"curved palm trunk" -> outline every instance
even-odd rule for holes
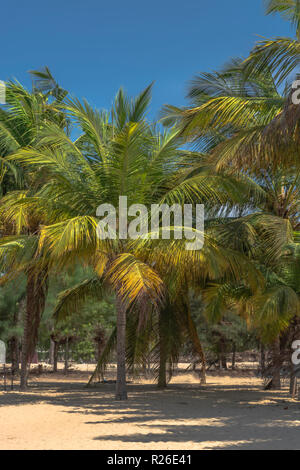
[[[119,296],[117,295],[116,303],[117,315],[117,372],[116,393],[115,398],[118,400],[127,400],[126,372],[126,309],[123,304]]]
[[[117,328],[115,327],[110,336],[106,341],[104,345],[103,344],[103,349],[100,357],[94,371],[90,377],[90,378],[87,385],[88,386],[92,383],[94,379],[98,378],[98,381],[103,380],[104,380],[104,373],[105,369],[104,364],[106,364],[107,360],[110,355],[110,354],[115,348],[117,337]]]
[[[34,351],[37,343],[38,335],[38,330],[40,322],[41,314],[43,312],[45,304],[47,289],[47,283],[45,279],[45,274],[41,273],[37,276],[29,272],[27,276],[26,299],[26,309],[24,317],[24,327],[22,343],[21,362],[20,387],[21,391],[27,389],[28,367],[28,362]]]

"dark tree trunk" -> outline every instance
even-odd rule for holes
[[[69,363],[69,338],[66,339],[65,348],[65,363],[64,374],[66,375],[68,373]]]
[[[22,342],[21,363],[20,384],[20,389],[22,390],[26,390],[27,386],[27,380],[28,368],[27,355],[26,350],[27,352],[27,332],[28,328],[24,326],[24,333]],[[28,324],[28,322],[26,318],[25,319],[25,323]]]
[[[274,342],[272,346],[272,382],[271,380],[270,388],[274,390],[280,390],[281,388],[281,379],[280,374],[282,362],[281,359],[280,336],[279,335]]]
[[[95,358],[97,363],[99,362],[106,343],[106,333],[104,328],[100,325],[98,325],[95,330],[94,340],[95,346]]]
[[[117,294],[116,304],[117,316],[117,372],[116,393],[115,398],[118,400],[127,400],[126,372],[126,308]]]
[[[100,340],[96,342],[95,354],[96,362],[98,363],[101,357],[103,350],[104,350],[105,342],[104,340]]]
[[[159,316],[159,367],[158,384],[158,388],[163,389],[167,387],[167,370],[166,366],[167,362],[167,343],[166,339],[165,330],[164,312],[165,311],[161,310]]]
[[[15,336],[11,339],[10,343],[11,351],[12,374],[15,375],[19,370],[19,361],[20,357],[19,352],[19,342],[17,337]]]
[[[96,344],[95,353],[95,357],[97,364],[99,361],[101,356],[102,348],[102,343],[97,341]]]
[[[58,355],[58,353],[59,345],[57,341],[54,341],[54,345],[53,362],[53,372],[57,372]]]
[[[166,368],[166,357],[164,345],[160,344],[160,353],[159,370],[158,383],[158,387],[159,389],[163,389],[167,387],[167,381],[166,377],[167,373]]]
[[[65,353],[64,370],[64,371],[65,376],[68,372],[69,352],[69,338],[66,338],[65,349]]]
[[[28,362],[35,350],[38,337],[38,331],[41,315],[44,309],[47,290],[47,280],[44,272],[34,276],[34,273],[29,272],[27,275],[26,300],[26,309],[24,317],[24,328],[22,341],[21,364],[20,387],[21,391],[27,389]]]
[[[28,361],[29,355],[29,340],[31,321],[32,310],[32,306],[34,301],[34,294],[33,283],[32,279],[27,279],[27,298],[26,309],[24,313],[23,326],[22,348],[21,353],[21,363],[20,386],[21,391],[27,388]]]
[[[11,350],[12,374],[15,375],[19,370],[20,356],[19,343],[19,339],[16,335],[11,338],[10,346]],[[19,307],[15,313],[14,315],[13,322],[14,327],[16,328],[23,317],[26,304],[26,299],[22,298],[19,303]]]
[[[49,362],[52,366],[54,363],[54,355],[55,343],[53,339],[51,338],[50,337],[50,341],[49,356]]]
[[[290,394],[294,399],[297,396],[298,390],[297,378],[293,370],[291,371],[290,380]]]

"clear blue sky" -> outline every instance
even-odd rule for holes
[[[269,37],[291,35],[289,25],[278,17],[265,16],[262,0],[104,0],[52,0],[47,2],[40,0],[11,0],[1,4],[1,46],[0,79],[16,78],[27,86],[31,86],[26,71],[47,65],[61,85],[80,98],[84,97],[98,108],[109,107],[116,91],[122,85],[133,95],[154,80],[155,84],[150,117],[155,117],[163,103],[183,105],[185,101],[186,83],[199,71],[210,71],[218,68],[231,57],[246,56],[259,35]]]

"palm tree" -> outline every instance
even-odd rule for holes
[[[188,109],[176,109],[170,106],[165,109],[165,120],[178,122],[183,135],[201,149],[211,152],[204,162],[206,166],[219,173],[245,175],[258,185],[260,197],[249,201],[248,206],[241,207],[236,213],[232,212],[215,230],[221,230],[226,246],[242,251],[262,267],[264,271],[274,269],[286,245],[291,242],[293,232],[299,225],[299,173],[294,166],[288,169],[277,161],[271,161],[274,138],[269,143],[267,156],[261,151],[263,142],[268,142],[270,135],[269,129],[273,128],[284,113],[286,96],[280,96],[273,78],[268,68],[264,70],[258,69],[248,76],[241,60],[236,60],[224,68],[220,73],[202,74],[194,79],[190,86],[189,97],[193,106]],[[281,148],[288,156],[291,149],[290,143],[285,140],[281,144]],[[215,297],[208,296],[209,310],[213,309]],[[278,385],[278,366],[274,371],[273,383]],[[227,292],[221,288],[224,282],[219,282],[220,294]],[[287,327],[288,321],[280,323],[282,329]],[[269,278],[265,278],[265,285],[270,287]],[[276,326],[277,336],[283,330]],[[218,306],[226,309],[222,302]],[[279,342],[273,336],[274,344]],[[264,315],[260,317],[263,324]]]
[[[56,124],[47,124],[40,134],[38,145],[21,150],[9,158],[29,169],[34,169],[37,179],[41,174],[45,184],[36,192],[31,209],[47,213],[47,217],[54,219],[56,223],[41,228],[39,246],[41,256],[49,261],[49,268],[60,269],[79,260],[93,266],[96,276],[62,295],[56,311],[62,313],[81,303],[87,295],[101,296],[107,286],[116,293],[117,327],[116,333],[118,362],[116,399],[126,399],[125,349],[126,317],[133,310],[140,312],[163,311],[168,279],[178,273],[178,282],[189,279],[192,274],[186,275],[194,265],[193,277],[198,279],[222,270],[239,275],[240,268],[246,262],[239,254],[218,246],[210,237],[206,237],[205,251],[201,252],[187,252],[183,240],[157,241],[141,237],[137,240],[129,241],[121,237],[111,240],[97,238],[98,220],[95,216],[97,206],[101,203],[108,203],[118,208],[120,196],[127,196],[128,206],[134,203],[144,204],[148,208],[154,203],[180,203],[200,201],[217,206],[228,204],[230,189],[233,193],[231,205],[246,188],[245,180],[201,173],[194,174],[190,164],[201,156],[180,149],[181,140],[176,129],[161,134],[154,126],[148,124],[144,117],[150,99],[151,85],[136,98],[129,100],[121,89],[116,98],[110,114],[92,109],[86,101],[82,103],[75,99],[63,106],[72,122],[80,128],[82,133],[75,142]],[[117,210],[117,224],[121,224],[120,215]],[[243,195],[245,201],[248,193]]]
[[[1,256],[6,274],[0,281],[4,282],[17,275],[22,271],[26,273],[27,279],[26,309],[24,319],[24,328],[22,348],[21,389],[27,388],[27,364],[34,351],[36,345],[39,325],[41,314],[44,308],[47,291],[47,263],[36,253],[39,224],[50,220],[45,212],[33,215],[26,205],[33,195],[38,184],[33,174],[23,169],[16,163],[8,161],[8,157],[23,148],[35,145],[40,131],[47,122],[54,122],[59,126],[66,127],[66,121],[63,114],[57,107],[66,94],[55,82],[48,69],[42,72],[32,72],[34,78],[38,75],[39,83],[34,86],[32,94],[24,89],[20,84],[11,82],[7,84],[7,102],[6,109],[1,109],[0,116],[0,142],[3,157],[1,159],[3,167],[9,170],[15,177],[15,186],[6,187],[2,193],[0,217],[3,225],[1,244]],[[41,92],[40,85],[47,82],[48,91]],[[49,80],[55,83],[50,86]]]
[[[295,30],[296,38],[278,38],[260,41],[254,48],[250,56],[246,61],[250,73],[255,69],[261,71],[268,69],[275,73],[275,79],[282,81],[288,78],[291,73],[294,72],[300,60],[300,4],[299,0],[266,0],[266,14],[273,14],[279,13],[283,18],[289,21],[291,25]]]
[[[282,0],[266,0],[266,10],[267,14],[274,14],[278,13],[285,19],[289,21],[295,30],[296,38],[284,37],[278,37],[261,41],[256,44],[249,57],[245,60],[244,65],[245,72],[248,77],[264,71],[269,70],[273,75],[277,85],[278,86],[286,80],[286,96],[285,105],[283,109],[269,125],[262,140],[260,152],[269,153],[271,159],[287,166],[291,164],[299,167],[299,121],[300,115],[299,106],[293,101],[293,95],[295,92],[294,85],[299,89],[297,82],[292,86],[292,80],[299,80],[298,67],[300,60],[300,5],[299,0],[292,0],[287,2]]]
[[[273,147],[268,135],[265,130],[278,119],[284,109],[288,90],[281,95],[278,90],[273,76],[268,68],[254,72],[250,76],[246,73],[244,64],[242,59],[236,59],[226,64],[220,72],[208,73],[203,73],[195,77],[190,83],[188,97],[191,103],[190,107],[180,109],[170,106],[166,106],[163,111],[163,121],[167,123],[172,122],[177,122],[185,139],[193,144],[202,151],[214,155],[216,169],[220,170],[228,167],[246,171],[248,167],[267,168],[276,163]],[[292,147],[288,153],[285,141],[285,162],[290,162],[293,156]]]

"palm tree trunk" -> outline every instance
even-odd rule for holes
[[[167,387],[166,371],[167,355],[167,349],[166,338],[164,333],[165,329],[164,320],[164,315],[163,310],[161,310],[159,316],[159,368],[158,383],[158,387],[159,389],[163,389]]]
[[[298,389],[297,378],[295,374],[293,369],[291,370],[290,379],[290,395],[294,398],[296,397]]]
[[[11,353],[11,360],[12,366],[11,364],[12,374],[15,375],[19,370],[19,344],[18,339],[15,335],[10,341]]]
[[[103,346],[102,342],[98,341],[97,343],[96,341],[95,356],[96,361],[97,363],[100,359],[103,348]]]
[[[49,364],[53,365],[54,363],[54,355],[55,343],[52,338],[50,338],[50,342],[49,355]]]
[[[274,342],[272,346],[272,376],[271,389],[276,390],[280,390],[281,388],[281,379],[280,375],[281,365],[281,357],[280,340],[280,336],[278,336]]]
[[[47,281],[45,273],[43,272],[37,275],[29,271],[27,275],[26,298],[26,311],[24,317],[24,328],[22,341],[21,364],[20,385],[20,389],[23,390],[27,389],[28,362],[35,350],[38,337],[38,330],[40,322],[41,314],[43,312],[45,304],[47,289]]]
[[[11,347],[12,372],[14,376],[19,370],[20,355],[19,346],[19,339],[16,335],[11,338],[10,348]],[[21,320],[22,320],[26,304],[26,300],[23,296],[19,303],[19,307],[15,313],[14,315],[13,322],[14,327],[16,328]]]
[[[160,348],[160,355],[159,370],[158,383],[158,387],[159,389],[163,389],[167,387],[166,372],[166,358],[165,349],[163,345],[161,343]]]
[[[127,400],[126,374],[126,309],[123,304],[118,294],[116,299],[117,319],[117,372],[116,393],[115,398],[118,400]]]
[[[28,365],[29,353],[29,341],[31,321],[31,317],[33,316],[34,304],[35,300],[34,295],[34,282],[32,277],[28,275],[27,282],[27,286],[26,291],[27,295],[26,300],[26,309],[24,313],[23,326],[22,348],[21,353],[21,362],[20,385],[20,390],[26,390],[27,386]]]
[[[59,345],[57,341],[55,341],[54,344],[53,362],[53,372],[57,372],[58,357],[58,353]]]
[[[64,371],[65,376],[68,372],[68,368],[69,352],[69,338],[66,338],[65,349],[65,354]]]

